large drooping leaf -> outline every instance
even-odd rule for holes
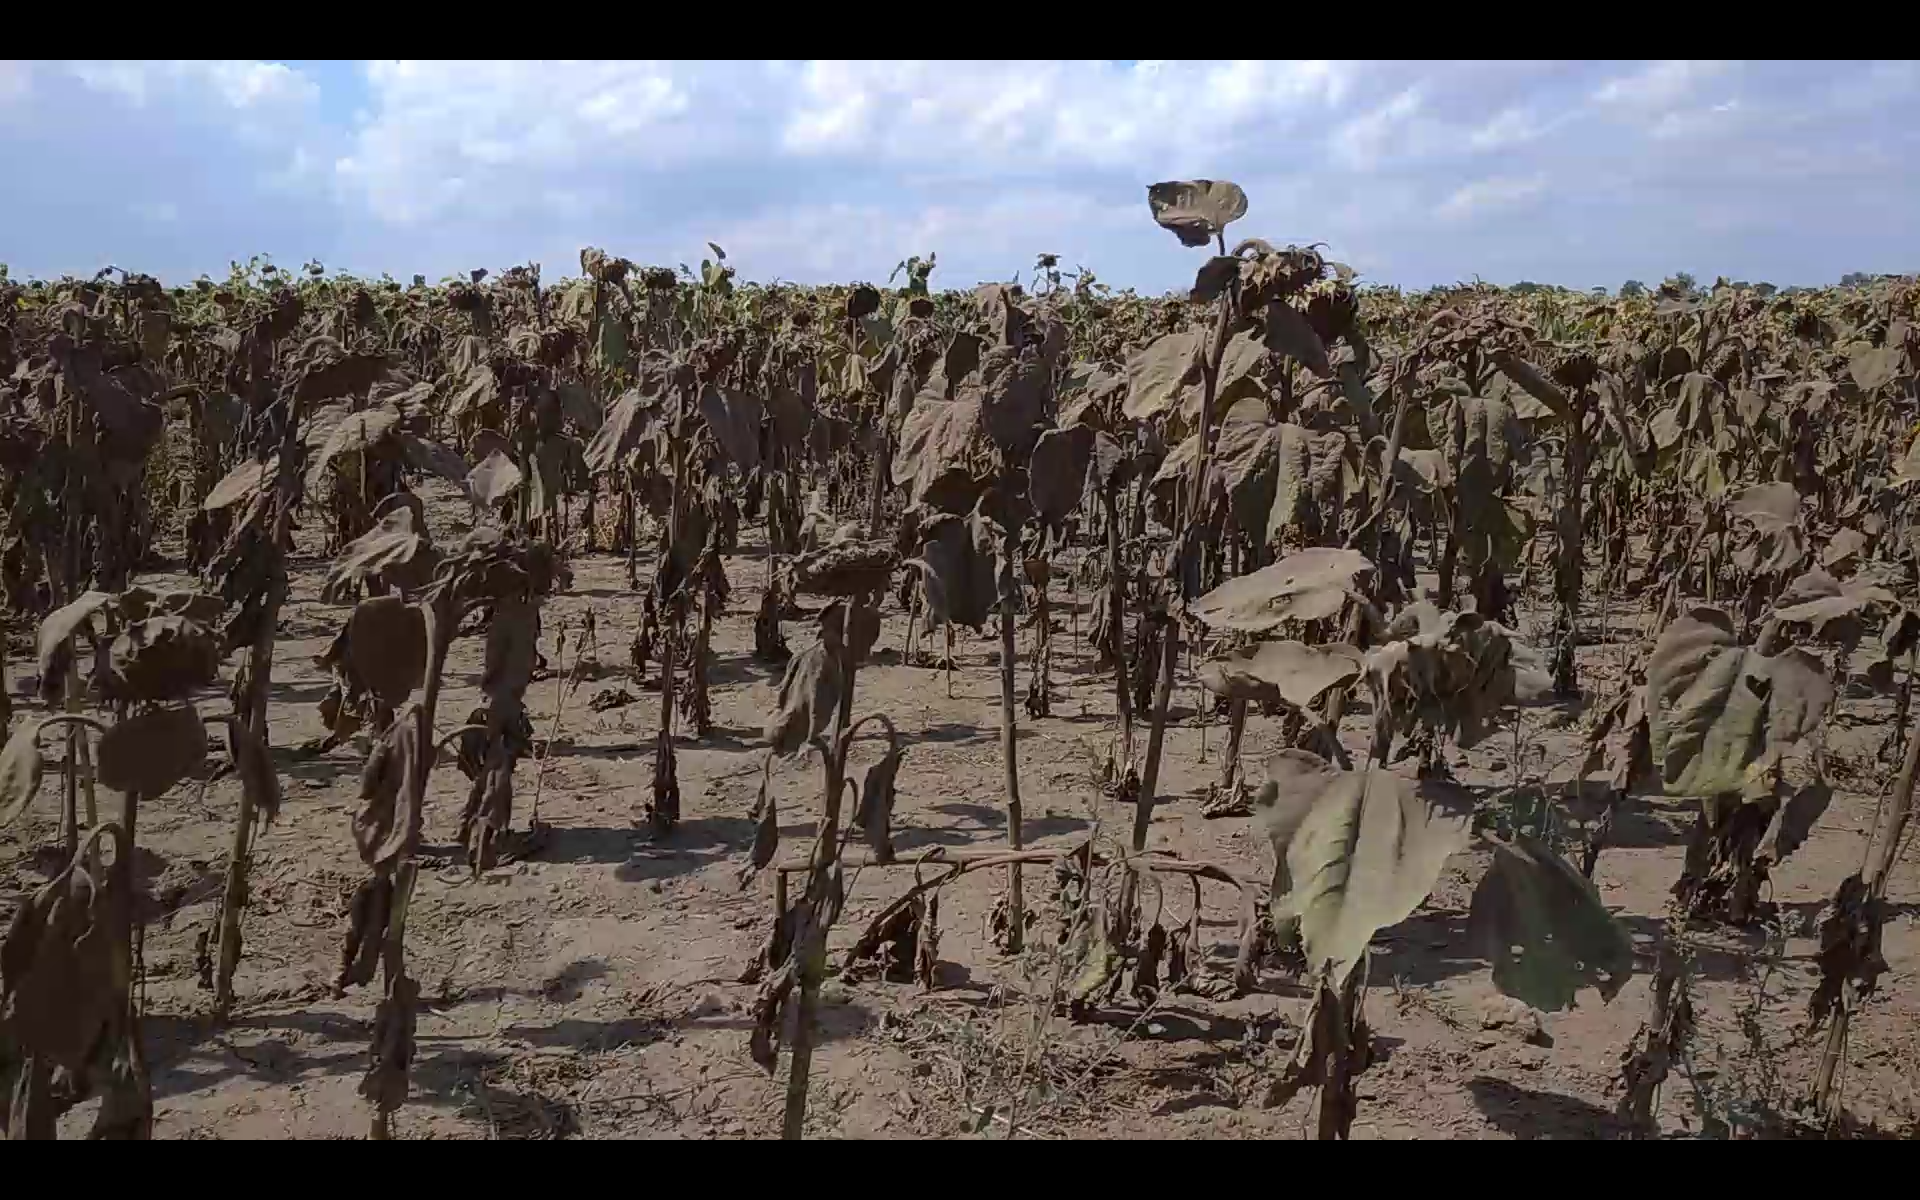
[[[1866,615],[1877,605],[1893,609],[1899,602],[1892,593],[1868,580],[1855,579],[1843,584],[1822,568],[1814,568],[1793,579],[1776,600],[1772,616],[1784,622],[1809,625],[1818,640],[1850,646],[1858,642],[1864,632]]]
[[[1522,832],[1512,843],[1497,842],[1494,861],[1474,892],[1468,924],[1468,940],[1474,952],[1492,961],[1494,985],[1503,993],[1544,1012],[1554,1012],[1573,1007],[1576,992],[1583,986],[1597,986],[1604,1002],[1613,999],[1633,972],[1633,945],[1627,930],[1605,909],[1593,884],[1559,855]]]
[[[203,511],[216,511],[249,501],[276,476],[278,468],[278,456],[274,455],[264,462],[248,459],[238,464],[209,492],[202,504]]]
[[[995,446],[1011,461],[1026,461],[1038,436],[1044,401],[1051,387],[1051,362],[1036,349],[1015,350],[1007,346],[994,346],[982,357],[980,401],[982,422]]]
[[[396,595],[364,598],[354,610],[345,627],[347,661],[355,675],[375,695],[389,705],[398,706],[423,681],[427,654],[425,616],[419,608]]]
[[[523,483],[523,472],[503,451],[496,449],[470,471],[465,482],[468,493],[474,503],[489,508],[510,496]]]
[[[399,440],[403,456],[410,466],[456,484],[464,480],[470,469],[465,460],[455,451],[439,442],[409,434],[402,434]]]
[[[390,404],[384,403],[344,415],[333,428],[326,442],[308,466],[306,484],[309,491],[317,491],[333,461],[342,455],[353,453],[363,453],[381,444],[398,430],[402,420],[400,411]]]
[[[1295,641],[1264,642],[1253,647],[1240,649],[1203,665],[1198,673],[1201,684],[1216,695],[1259,702],[1280,701],[1304,710],[1329,688],[1358,678],[1364,669],[1364,657],[1358,649],[1346,644],[1311,646]]]
[[[605,474],[623,462],[650,432],[658,413],[658,398],[635,387],[626,391],[608,407],[605,420],[595,431],[585,453],[586,464],[596,474]]]
[[[106,694],[115,700],[148,702],[183,699],[216,679],[219,653],[208,627],[183,616],[164,615],[131,621],[114,639],[109,648],[108,668],[102,683]]]
[[[1273,801],[1262,814],[1277,856],[1283,856],[1292,888],[1273,902],[1275,924],[1296,922],[1312,975],[1326,970],[1337,989],[1364,955],[1375,932],[1405,919],[1426,899],[1447,859],[1465,844],[1470,833],[1471,800],[1460,788],[1435,781],[1412,783],[1377,767],[1361,772],[1341,771],[1301,750],[1269,759],[1269,782],[1276,785]]]
[[[1665,628],[1648,662],[1645,705],[1649,722],[1649,750],[1669,795],[1705,796],[1739,791],[1821,723],[1834,695],[1820,660],[1800,648],[1765,657],[1736,640],[1729,617],[1715,609],[1698,607]]]
[[[361,778],[361,807],[352,817],[351,832],[364,864],[377,868],[393,861],[417,845],[422,825],[419,790],[409,783],[418,769],[419,755],[430,750],[421,746],[419,707],[416,703],[400,713],[378,740],[363,767]]]
[[[1186,246],[1198,248],[1216,240],[1229,224],[1245,215],[1248,205],[1246,194],[1238,185],[1227,181],[1198,179],[1189,181],[1169,181],[1152,184],[1148,190],[1149,205],[1156,222],[1171,232]]]
[[[1201,384],[1202,372],[1199,357],[1204,351],[1206,332],[1200,328],[1164,335],[1132,354],[1127,361],[1127,392],[1121,408],[1125,417],[1143,422],[1170,409],[1181,400],[1185,390]]]
[[[703,390],[700,397],[700,411],[727,457],[745,473],[759,465],[759,436],[763,410],[760,400],[749,393],[727,388],[709,387]]]
[[[775,707],[766,724],[765,735],[775,756],[788,757],[802,749],[809,741],[825,732],[831,725],[844,688],[843,670],[838,650],[843,633],[823,623],[820,639],[790,659],[776,696]]]
[[[970,476],[973,464],[990,450],[978,400],[941,401],[921,399],[902,425],[898,450],[892,462],[892,480],[896,486],[908,486],[910,504],[926,500],[945,474],[953,470]]]
[[[9,824],[28,807],[38,791],[44,776],[44,762],[37,741],[42,722],[29,720],[16,727],[0,751],[0,827]]]
[[[236,720],[227,722],[229,755],[246,794],[263,823],[271,824],[277,816],[282,802],[282,791],[269,749],[259,735],[242,722]]]
[[[323,581],[322,596],[331,600],[342,594],[346,588],[376,577],[406,590],[424,586],[432,577],[438,557],[433,546],[421,511],[413,505],[398,504],[379,519],[374,528],[344,547]]]
[[[1058,525],[1078,503],[1084,490],[1096,432],[1085,424],[1046,430],[1035,444],[1029,467],[1029,498],[1035,510],[1045,522]]]
[[[1310,547],[1252,573],[1232,579],[1193,602],[1191,614],[1212,629],[1264,634],[1288,620],[1319,620],[1339,615],[1347,596],[1354,593],[1359,578],[1374,569],[1371,561],[1356,551],[1326,547]]]
[[[107,788],[152,799],[201,768],[205,761],[207,746],[204,726],[196,709],[191,704],[151,708],[111,724],[99,743],[99,782]]]
[[[1541,655],[1506,628],[1475,613],[1444,612],[1422,600],[1400,614],[1386,632],[1387,642],[1368,653],[1367,670],[1377,704],[1383,705],[1397,733],[1408,734],[1419,724],[1452,735],[1460,746],[1470,748],[1487,735],[1502,707],[1538,702],[1553,687]]]
[[[1853,354],[1848,365],[1850,376],[1863,393],[1873,392],[1888,385],[1900,376],[1904,358],[1904,346],[1890,342],[1882,347],[1863,349]]]
[[[931,630],[949,623],[979,630],[997,596],[994,538],[990,524],[977,512],[965,518],[943,513],[921,527],[921,557],[909,561],[920,566],[928,604],[926,629]]]
[[[1350,447],[1345,434],[1338,430],[1316,433],[1298,424],[1284,423],[1275,426],[1275,466],[1272,501],[1265,524],[1267,542],[1277,543],[1287,531],[1303,528],[1319,507],[1341,496],[1346,473],[1353,467],[1347,460]]]
[[[1268,348],[1288,356],[1317,377],[1327,380],[1333,373],[1325,346],[1302,312],[1283,301],[1274,301],[1268,305],[1266,312],[1265,344]]]
[[[119,884],[117,871],[95,880],[89,872],[99,841],[110,840],[114,862],[123,861],[133,851],[121,825],[106,822],[90,831],[62,871],[43,888],[22,898],[0,947],[0,1007],[10,1047],[75,1075],[83,1073],[125,1018],[129,980],[123,966],[130,951],[124,938],[131,898]],[[14,1107],[14,1136],[21,1136],[29,1118],[18,1101]]]

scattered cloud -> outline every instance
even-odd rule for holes
[[[0,195],[0,257],[18,275],[92,271],[108,261],[185,279],[257,253],[401,278],[536,260],[551,276],[572,272],[586,243],[649,262],[695,261],[713,239],[750,278],[880,279],[907,254],[938,252],[937,285],[1010,278],[1046,251],[1118,285],[1158,291],[1184,285],[1198,262],[1147,218],[1144,185],[1168,177],[1234,178],[1252,198],[1244,234],[1322,244],[1368,278],[1417,287],[1469,277],[1609,285],[1681,271],[1785,282],[1827,282],[1850,270],[1920,270],[1920,68],[1909,62],[815,61],[811,62],[389,61],[337,64],[241,60],[0,62],[0,151],[15,168]]]
[[[1525,178],[1492,177],[1471,182],[1455,190],[1439,207],[1440,216],[1452,220],[1459,220],[1495,210],[1508,208],[1540,195],[1546,187],[1547,180],[1543,174]]]

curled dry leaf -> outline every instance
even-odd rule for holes
[[[1818,658],[1794,647],[1773,656],[1762,655],[1736,641],[1729,618],[1717,610],[1699,606],[1664,629],[1648,662],[1645,694],[1651,755],[1669,795],[1703,796],[1742,791],[1757,774],[1779,760],[1786,750],[1818,727],[1835,695]]]
[[[1822,568],[1814,568],[1794,578],[1776,600],[1772,616],[1786,623],[1810,625],[1816,639],[1851,646],[1859,641],[1865,629],[1864,615],[1877,605],[1892,608],[1899,604],[1893,593],[1866,580],[1855,579],[1843,584]]]
[[[891,745],[880,761],[869,769],[862,782],[855,819],[876,863],[890,863],[895,859],[890,833],[891,816],[895,801],[896,778],[904,750]]]
[[[771,864],[777,852],[779,840],[779,826],[776,801],[771,788],[772,755],[769,755],[764,765],[762,781],[755,809],[755,835],[751,853],[752,866],[756,870],[764,869]]]
[[[1269,760],[1270,782],[1275,785],[1275,800],[1261,817],[1286,865],[1292,889],[1274,900],[1275,924],[1296,922],[1312,973],[1329,972],[1331,987],[1340,988],[1378,930],[1405,919],[1428,896],[1446,860],[1468,841],[1471,799],[1456,787],[1436,781],[1410,783],[1378,767],[1364,772],[1343,772],[1307,753],[1296,751]]]
[[[1364,657],[1358,649],[1346,644],[1311,646],[1295,641],[1280,641],[1243,648],[1201,666],[1199,681],[1215,695],[1264,703],[1280,701],[1304,710],[1329,688],[1358,678],[1364,669]]]
[[[239,720],[227,721],[229,753],[240,781],[254,809],[264,823],[271,824],[278,814],[282,800],[282,791],[269,749],[257,733]]]
[[[57,700],[64,694],[64,685],[72,653],[71,638],[89,624],[94,615],[113,603],[114,598],[109,592],[89,591],[50,614],[40,623],[37,639],[37,659],[42,697],[50,702]]]
[[[1491,960],[1493,982],[1500,991],[1546,1013],[1572,1008],[1579,987],[1598,986],[1604,1003],[1613,999],[1633,973],[1633,945],[1625,928],[1605,909],[1593,884],[1562,857],[1522,832],[1512,843],[1495,841],[1495,859],[1473,894],[1467,937],[1474,952]]]
[[[133,851],[120,825],[108,824],[92,829],[62,872],[17,908],[0,949],[0,1035],[22,1052],[42,1057],[47,1064],[79,1075],[126,1013],[128,978],[120,966],[128,950],[122,938],[131,897],[119,893],[111,871],[105,879],[95,880],[85,868],[99,840],[110,837],[116,863]]]
[[[1156,222],[1174,234],[1185,247],[1201,247],[1219,238],[1227,226],[1245,215],[1248,205],[1247,195],[1238,185],[1227,181],[1198,179],[1189,181],[1166,181],[1150,185],[1148,191],[1150,209]]]
[[[1552,682],[1540,653],[1522,642],[1510,630],[1475,613],[1443,612],[1424,600],[1399,615],[1387,631],[1388,642],[1367,654],[1367,671],[1377,702],[1391,717],[1395,732],[1410,733],[1419,724],[1454,736],[1460,746],[1470,748],[1487,735],[1500,708],[1539,701],[1551,692]]]
[[[406,590],[421,588],[432,578],[438,560],[421,511],[413,505],[400,504],[380,518],[374,528],[348,544],[331,567],[322,589],[323,598],[335,599],[348,588],[374,577]]]
[[[385,731],[370,753],[361,775],[361,806],[352,819],[352,835],[364,863],[374,869],[392,862],[418,844],[422,818],[416,789],[411,783],[423,749],[419,743],[419,705],[411,705]]]
[[[37,741],[43,722],[27,721],[14,730],[0,751],[0,826],[4,826],[16,819],[31,803],[38,790],[44,775],[44,760]]]
[[[893,570],[900,562],[898,552],[887,542],[849,539],[832,542],[795,560],[793,564],[795,588],[801,592],[842,596],[856,596],[887,590]]]
[[[182,779],[198,773],[206,761],[207,743],[204,725],[196,709],[190,705],[153,707],[110,725],[99,742],[99,782],[110,789],[149,798],[160,795]]]
[[[106,691],[112,699],[151,702],[181,699],[216,680],[219,655],[213,638],[204,625],[181,616],[158,616],[132,622],[114,640],[110,647]]]
[[[837,654],[838,634],[833,635],[834,646],[830,647],[825,629],[820,639],[790,659],[776,697],[775,709],[768,720],[764,733],[775,756],[790,757],[830,727],[844,686],[842,668]]]
[[[1192,615],[1212,629],[1261,634],[1277,628],[1287,620],[1318,620],[1337,616],[1362,575],[1373,570],[1373,563],[1355,550],[1312,546],[1252,573],[1232,579],[1193,602]]]

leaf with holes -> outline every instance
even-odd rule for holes
[[[1192,615],[1212,629],[1261,634],[1277,628],[1287,620],[1320,620],[1338,615],[1350,594],[1354,594],[1360,579],[1375,568],[1368,558],[1355,551],[1325,547],[1310,547],[1252,573],[1232,579],[1193,602]]]
[[[1245,215],[1248,205],[1247,195],[1238,185],[1227,181],[1198,180],[1157,182],[1148,188],[1149,206],[1155,221],[1176,236],[1184,246],[1201,247],[1219,238],[1227,226]]]
[[[1510,843],[1497,841],[1494,861],[1474,892],[1466,935],[1473,951],[1493,962],[1493,982],[1501,992],[1546,1013],[1570,1009],[1581,986],[1596,986],[1605,1003],[1617,994],[1634,972],[1633,945],[1627,930],[1605,909],[1593,884],[1562,857],[1522,832]]]

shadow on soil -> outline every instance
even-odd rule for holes
[[[1574,1096],[1528,1089],[1493,1077],[1480,1076],[1468,1081],[1467,1087],[1477,1108],[1497,1130],[1522,1140],[1612,1140],[1626,1137],[1630,1131],[1611,1110]]]

